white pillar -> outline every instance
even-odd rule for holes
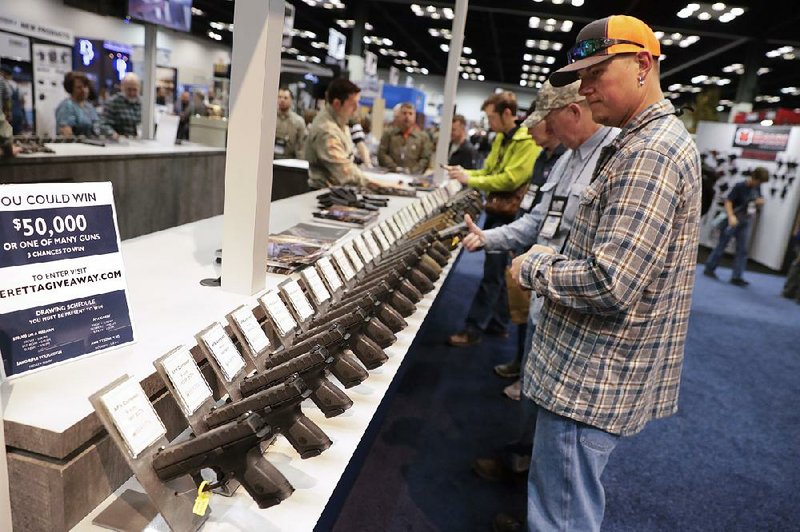
[[[447,164],[454,106],[459,74],[458,69],[462,52],[466,19],[468,8],[468,0],[456,0],[453,23],[451,31],[452,38],[449,44],[449,50],[447,67],[445,79],[444,100],[441,116],[439,135],[434,160],[434,182],[440,184],[447,178],[444,170],[438,164]]]
[[[147,139],[153,139],[155,131],[155,96],[157,49],[157,27],[153,24],[145,23],[144,62],[143,68],[142,91],[142,122],[141,126],[142,138]]]
[[[4,409],[5,407],[3,399],[5,385],[2,381],[2,377],[0,377],[0,530],[8,531],[12,531],[12,524],[8,474],[6,450],[6,446],[4,436]]]
[[[280,65],[280,56],[285,4],[285,0],[237,0],[234,10],[234,32],[230,91],[230,111],[226,160],[222,277],[222,289],[250,295],[264,289],[271,194],[273,175],[273,161]]]

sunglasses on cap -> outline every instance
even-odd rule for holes
[[[627,40],[603,38],[596,38],[581,41],[575,44],[568,52],[568,63],[573,63],[577,61],[591,56],[614,45],[621,44],[628,44],[637,46],[641,48],[645,48],[645,46],[639,43]]]

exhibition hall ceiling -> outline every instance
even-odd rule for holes
[[[758,69],[755,107],[800,107],[800,77],[796,75],[800,61],[800,10],[793,0],[737,0],[736,4],[692,2],[677,0],[470,0],[461,65],[461,78],[536,88],[552,71],[566,64],[566,53],[584,24],[611,14],[627,14],[641,18],[653,27],[662,42],[662,87],[676,103],[690,103],[703,88],[718,87],[723,107],[735,99],[746,64]],[[284,48],[284,57],[324,63],[329,28],[337,29],[351,39],[353,26],[360,15],[365,18],[364,47],[378,55],[380,68],[394,66],[416,79],[428,74],[443,75],[446,69],[448,44],[455,2],[410,2],[402,0],[295,0],[295,30],[291,45]],[[234,1],[194,0],[193,33],[231,44]]]

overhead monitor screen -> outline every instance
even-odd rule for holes
[[[128,0],[128,15],[132,18],[186,32],[190,31],[192,12],[191,14],[192,0]]]

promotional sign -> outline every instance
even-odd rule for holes
[[[0,185],[0,279],[0,352],[6,377],[15,376],[133,342],[134,334],[129,312],[123,263],[116,221],[111,183]]]
[[[736,148],[742,148],[740,158],[766,161],[775,161],[779,153],[786,152],[792,130],[791,126],[775,126],[769,127],[749,124],[736,127],[732,145]]]

